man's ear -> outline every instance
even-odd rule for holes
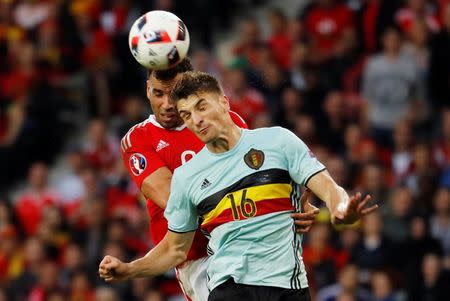
[[[223,102],[223,104],[227,110],[228,112],[230,109],[230,102],[228,96],[224,95],[221,98],[221,102]]]

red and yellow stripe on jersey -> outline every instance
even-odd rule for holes
[[[210,233],[215,228],[225,223],[276,212],[293,210],[295,209],[291,201],[291,196],[292,190],[291,179],[287,171],[279,169],[271,169],[267,170],[259,171],[245,177],[236,183],[212,195],[200,202],[198,208],[200,215],[204,218],[200,227]]]

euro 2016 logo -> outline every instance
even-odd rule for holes
[[[147,164],[146,159],[143,155],[139,153],[135,153],[130,157],[129,164],[130,168],[132,172],[135,176],[138,176],[143,173],[145,169]]]

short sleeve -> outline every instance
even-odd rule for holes
[[[173,232],[182,233],[194,231],[198,228],[198,216],[197,211],[194,205],[191,201],[186,192],[186,185],[180,178],[176,170],[172,179],[171,184],[171,190],[169,199],[165,210],[164,215],[168,222],[168,229]]]
[[[166,165],[153,148],[136,145],[126,149],[122,149],[122,156],[123,162],[128,171],[129,175],[138,187],[140,190],[143,180],[148,176],[161,167],[166,166]]]
[[[286,129],[280,128],[281,131],[280,136],[283,147],[283,153],[287,162],[289,174],[296,183],[306,186],[310,178],[321,171],[325,170],[325,166],[320,162],[302,140],[293,133]]]

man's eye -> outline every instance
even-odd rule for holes
[[[206,110],[206,106],[201,106],[200,108],[199,106],[199,111],[205,111]]]

